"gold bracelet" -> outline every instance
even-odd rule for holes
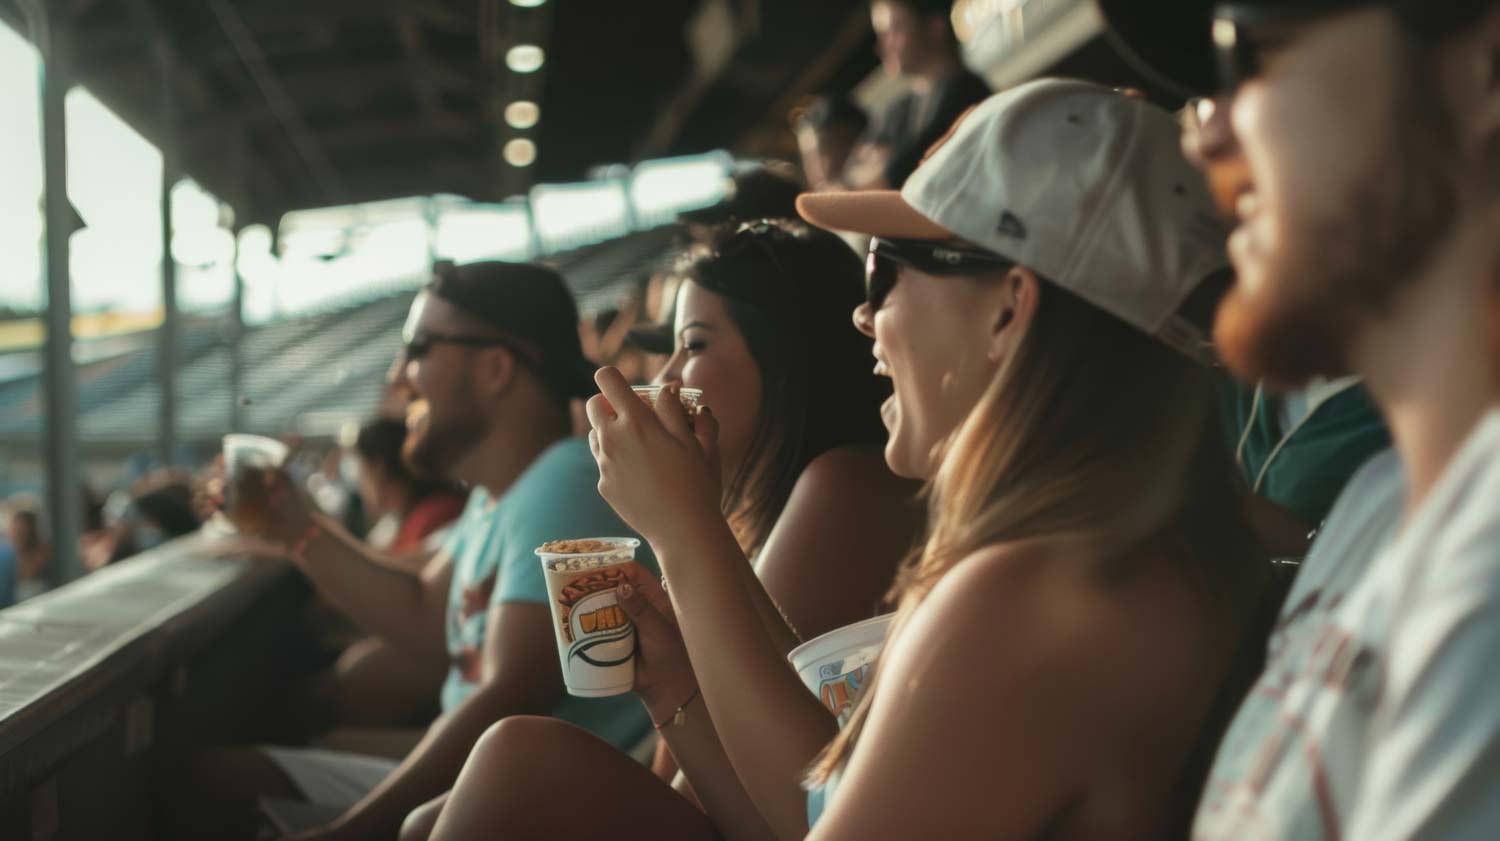
[[[666,727],[671,726],[679,726],[683,724],[685,720],[685,710],[700,694],[702,688],[695,688],[694,692],[679,706],[676,709],[673,714],[661,723],[653,723],[654,730],[660,731]]]

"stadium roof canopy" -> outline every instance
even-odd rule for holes
[[[788,98],[827,86],[848,86],[875,67],[866,0],[649,0],[0,0],[0,17],[53,56],[68,57],[75,78],[178,163],[175,167],[236,208],[239,223],[275,223],[285,211],[402,196],[449,193],[489,202],[526,192],[533,183],[583,180],[591,167],[733,146],[755,126],[784,120]],[[519,167],[505,159],[513,140],[534,143],[535,162]],[[27,10],[48,8],[46,26]],[[536,105],[534,114],[508,107],[520,102]]]

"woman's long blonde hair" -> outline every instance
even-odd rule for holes
[[[1243,488],[1226,451],[1211,371],[1057,286],[1041,280],[1037,310],[1024,337],[946,447],[928,491],[930,536],[901,570],[890,597],[899,605],[893,635],[943,576],[976,551],[999,544],[1046,537],[1092,537],[1109,550],[1108,575],[1126,576],[1144,548],[1177,556],[1232,628],[1242,622],[1258,597],[1268,569],[1246,519]],[[880,670],[878,664],[852,719],[814,763],[809,782],[819,785],[848,758],[866,720]]]

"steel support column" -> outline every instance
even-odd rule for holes
[[[240,238],[243,231],[242,218],[248,214],[248,188],[249,184],[247,139],[243,131],[234,131],[229,140],[234,183],[234,199],[240,206],[230,208],[234,213],[234,220],[230,226],[233,242],[231,265],[233,281],[233,294],[228,315],[229,399],[228,414],[230,432],[245,432],[246,420],[243,385],[244,372],[243,368],[244,310],[244,279],[240,269]]]
[[[52,18],[42,3],[29,6],[33,33],[45,33],[37,42],[41,47],[40,97],[44,170],[43,195],[45,226],[43,258],[46,285],[45,396],[44,447],[47,465],[45,489],[53,562],[52,576],[61,584],[83,575],[77,545],[81,527],[82,475],[77,426],[78,400],[72,350],[72,319],[69,250],[69,239],[75,228],[75,217],[67,195],[67,166],[65,96],[73,84],[71,40],[66,21]]]
[[[161,144],[162,163],[161,208],[162,251],[161,274],[163,316],[158,335],[159,426],[157,439],[160,462],[170,467],[176,460],[178,445],[177,411],[178,397],[179,325],[176,288],[176,263],[172,251],[173,228],[172,221],[172,188],[178,179],[175,131],[175,105],[172,50],[164,43],[157,43],[156,54],[161,100],[160,105],[162,121]]]
[[[245,332],[244,319],[244,282],[238,267],[239,253],[239,236],[241,229],[235,228],[233,232],[235,241],[233,252],[235,264],[233,275],[234,286],[229,318],[229,429],[233,432],[244,432],[246,427],[243,381],[244,376],[243,341]]]

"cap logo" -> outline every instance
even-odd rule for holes
[[[961,253],[953,250],[937,247],[932,250],[933,257],[942,261],[950,265],[957,265],[962,262],[963,256]]]
[[[1004,211],[996,230],[999,234],[1019,240],[1026,240],[1027,234],[1025,226],[1011,211]]]

